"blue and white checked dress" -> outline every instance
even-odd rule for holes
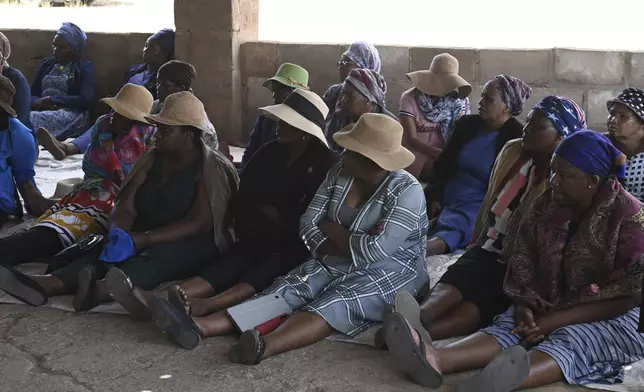
[[[402,289],[416,295],[427,283],[425,256],[428,224],[425,201],[422,187],[414,177],[402,170],[393,172],[386,178],[373,195],[355,214],[343,207],[353,179],[346,174],[339,163],[329,171],[326,179],[320,187],[300,222],[300,232],[313,257],[285,276],[278,278],[263,294],[280,293],[294,311],[306,311],[319,315],[334,329],[347,335],[354,336],[381,321],[381,315],[385,305],[393,303],[395,294]],[[351,258],[342,259],[321,254],[315,251],[327,238],[317,226],[323,217],[344,225],[351,231],[350,244]],[[350,225],[343,223],[353,215],[357,215]]]
[[[593,383],[613,384],[622,382],[624,375],[623,367],[638,361],[644,359],[644,334],[637,332],[640,311],[639,307],[613,319],[589,323],[572,325],[555,330],[546,340],[533,348],[549,355],[557,362],[569,384],[583,385]],[[521,338],[510,331],[517,326],[514,315],[515,307],[510,307],[506,312],[496,317],[492,325],[482,330],[496,339],[503,349],[519,344]]]

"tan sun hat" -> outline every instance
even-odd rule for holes
[[[75,185],[82,182],[83,178],[67,178],[57,182],[56,188],[54,194],[50,199],[58,201],[59,200],[66,195],[71,192]]]
[[[131,120],[145,123],[149,123],[145,118],[145,116],[149,115],[154,101],[152,94],[143,86],[128,83],[122,87],[115,97],[105,98],[101,99],[100,101],[110,106],[117,113]]]
[[[298,88],[293,91],[285,100],[282,104],[275,105],[259,108],[260,113],[268,117],[278,121],[283,121],[294,127],[315,137],[328,147],[328,143],[324,135],[325,121],[329,111],[328,107],[322,99],[316,93],[306,90]]]
[[[434,57],[428,70],[423,70],[412,72],[407,74],[408,78],[417,89],[426,94],[438,97],[443,97],[456,90],[458,91],[459,98],[463,99],[470,95],[472,88],[468,82],[458,74],[459,70],[459,62],[455,57],[447,53],[443,53]]]
[[[160,114],[146,116],[145,118],[154,123],[172,126],[189,126],[200,130],[208,134],[212,134],[210,123],[202,102],[192,93],[188,91],[182,91],[168,96],[165,100]]]
[[[414,154],[402,146],[403,127],[400,123],[388,115],[373,113],[368,113],[361,116],[357,123],[348,126],[333,135],[335,142],[343,148],[359,153],[373,161],[384,170],[391,171],[403,169],[411,165],[415,159]]]

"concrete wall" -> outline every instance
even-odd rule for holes
[[[149,34],[115,34],[89,33],[86,55],[93,61],[97,83],[97,99],[116,94],[122,84],[127,69],[134,64],[141,62],[143,46]],[[55,32],[38,30],[1,30],[11,41],[12,51],[9,63],[23,72],[27,78],[31,82],[42,59],[52,55],[52,42]],[[93,115],[104,114],[109,109],[106,105],[96,102],[92,108]]]
[[[460,74],[474,86],[470,99],[475,112],[482,88],[486,81],[498,74],[505,73],[521,78],[533,87],[533,95],[526,107],[533,105],[544,95],[555,94],[569,96],[586,110],[589,127],[600,131],[606,128],[606,100],[614,96],[627,86],[644,87],[644,53],[583,51],[566,49],[526,50],[451,49],[443,48],[378,46],[383,64],[383,72],[388,84],[387,105],[396,114],[401,93],[412,86],[404,75],[408,72],[428,68],[433,56],[446,51],[455,56],[460,61]],[[244,85],[243,134],[247,134],[251,128],[259,106],[271,103],[271,93],[261,86],[263,80],[271,76],[282,62],[293,62],[307,68],[311,75],[310,85],[313,91],[322,94],[329,85],[338,82],[336,63],[348,45],[312,45],[269,42],[246,42],[242,47],[242,77]],[[526,109],[521,118],[528,114]]]
[[[263,80],[271,76],[282,62],[294,62],[307,68],[311,75],[310,84],[314,92],[322,94],[329,85],[339,82],[335,63],[349,45],[295,44],[256,41],[257,11],[257,0],[216,0],[215,4],[205,1],[175,0],[177,31],[176,53],[179,59],[192,62],[198,70],[195,92],[202,100],[222,139],[234,143],[243,144],[250,132],[259,106],[272,104],[271,92],[261,86]],[[500,73],[507,73],[521,78],[533,87],[534,93],[528,105],[532,105],[546,94],[558,94],[570,96],[586,110],[589,125],[596,130],[605,129],[606,110],[605,102],[627,86],[644,87],[644,53],[579,51],[566,49],[532,50],[490,50],[379,46],[388,87],[388,108],[396,113],[401,93],[411,87],[404,74],[412,70],[427,69],[434,55],[447,51],[459,59],[462,76],[475,86],[471,97],[474,111],[484,82]],[[89,33],[87,56],[94,62],[98,85],[97,98],[116,94],[128,67],[141,61],[141,51],[148,34],[115,34]],[[54,31],[24,30],[2,30],[10,39],[13,48],[10,64],[22,70],[31,81],[41,60],[50,54]],[[209,18],[197,18],[201,13],[196,3],[222,7],[227,4],[228,9],[216,24]],[[94,114],[103,113],[107,107],[97,102],[94,107]]]

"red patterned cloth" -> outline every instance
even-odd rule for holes
[[[507,295],[514,301],[540,312],[570,307],[580,303],[609,299],[624,296],[638,296],[642,286],[642,257],[644,253],[644,211],[640,202],[622,188],[617,180],[608,180],[600,189],[594,199],[594,204],[584,217],[575,232],[571,234],[572,209],[558,206],[553,200],[550,188],[537,198],[519,228],[513,250],[508,260],[508,268],[504,288]]]

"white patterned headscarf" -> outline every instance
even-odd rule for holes
[[[8,60],[11,54],[11,47],[9,39],[1,32],[0,33],[0,66],[5,67],[9,67]]]

